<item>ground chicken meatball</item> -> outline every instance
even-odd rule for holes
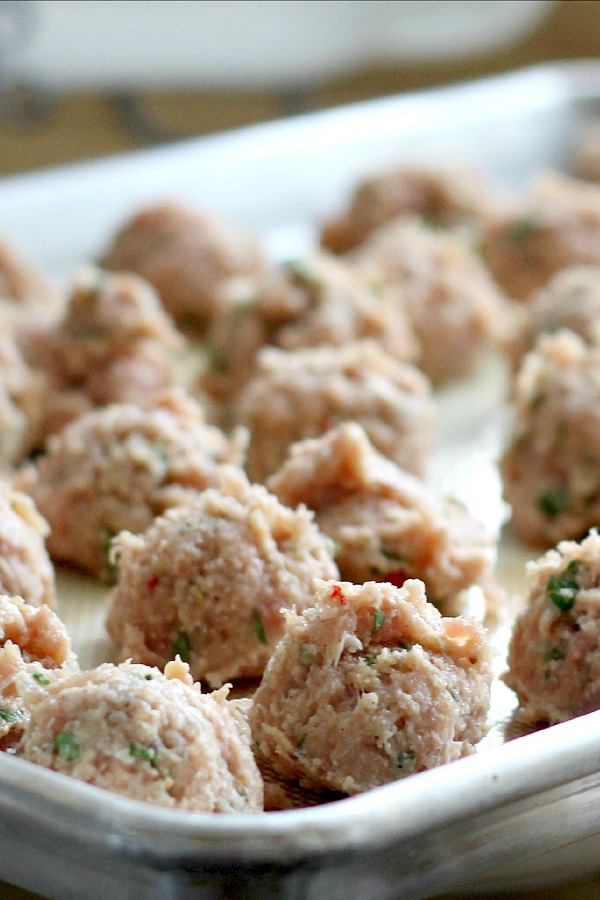
[[[377,230],[349,258],[360,277],[380,282],[386,291],[393,291],[397,302],[405,309],[420,347],[416,363],[436,385],[471,375],[480,365],[485,355],[504,340],[510,323],[510,303],[501,293],[477,255],[455,234],[429,229],[416,219],[402,219],[393,221]]]
[[[152,404],[144,408],[131,404],[114,404],[88,412],[49,439],[46,450],[16,482],[31,495],[50,525],[47,547],[54,560],[71,564],[103,579],[110,578],[112,567],[108,561],[107,550],[112,536],[124,529],[137,533],[144,530],[156,516],[216,481],[217,468],[221,463],[242,463],[244,439],[241,433],[229,439],[217,427],[206,424],[201,407],[179,388],[156,395]]]
[[[586,266],[572,266],[559,272],[543,287],[532,294],[530,301],[522,306],[523,313],[520,327],[509,344],[508,348],[514,371],[518,369],[523,357],[533,346],[538,336],[543,333],[553,333],[561,329],[568,329],[578,334],[588,343],[593,343],[600,334],[600,267]]]
[[[7,333],[0,334],[0,470],[5,469],[7,476],[13,467],[18,465],[24,460],[35,444],[44,393],[44,381],[25,362],[15,339]]]
[[[212,695],[202,695],[198,688],[149,667],[127,663],[117,666],[107,663],[90,671],[75,674],[48,687],[47,692],[31,705],[31,716],[16,751],[22,758],[133,799],[189,812],[256,813],[263,809],[262,780],[251,751],[248,732],[242,720],[229,706],[226,689]]]
[[[410,168],[399,168],[366,180],[357,187],[346,212],[324,224],[321,235],[322,245],[336,253],[344,253],[358,246],[377,228],[402,215],[419,215],[434,226],[449,228],[466,223],[475,224],[486,220],[504,205],[488,183],[481,180],[472,172]]]
[[[264,271],[265,265],[261,251],[255,240],[229,222],[211,213],[186,207],[174,203],[151,207],[140,212],[123,225],[115,237],[112,245],[101,261],[103,268],[115,271],[130,271],[139,274],[152,284],[160,296],[165,307],[179,324],[194,324],[202,327],[216,315],[221,302],[221,288],[232,277],[252,277]]]
[[[281,464],[290,445],[296,441],[321,435],[339,422],[355,420],[360,423],[377,449],[406,469],[421,475],[425,470],[432,442],[434,408],[429,381],[413,366],[394,359],[373,341],[359,341],[340,347],[325,347],[288,351],[267,348],[259,354],[256,373],[242,392],[235,410],[236,421],[247,427],[251,435],[246,468],[252,481],[262,482]]]
[[[284,778],[299,779],[304,786],[354,794],[467,755],[485,733],[491,682],[490,652],[482,625],[466,618],[443,618],[435,607],[427,601],[422,581],[409,580],[400,588],[384,583],[367,582],[363,586],[334,581],[320,583],[313,603],[302,613],[288,612],[286,633],[277,647],[254,696],[249,719],[256,748]]]
[[[369,338],[378,341],[388,354],[403,361],[412,361],[417,357],[418,345],[403,308],[396,299],[378,291],[379,285],[362,284],[348,264],[322,252],[283,265],[260,281],[249,298],[229,305],[215,323],[208,337],[210,352],[207,367],[200,378],[200,387],[217,399],[231,398],[244,384],[253,370],[257,353],[261,346],[270,344],[287,350],[325,345],[342,346],[356,340]]]
[[[574,265],[600,265],[600,186],[553,173],[549,173],[538,177],[533,187],[533,195],[521,210],[499,218],[486,229],[482,244],[483,258],[497,282],[509,297],[525,302],[559,271]]]
[[[342,579],[358,583],[370,580],[385,581],[401,586],[407,578],[418,578],[425,583],[428,598],[447,614],[460,602],[459,593],[474,585],[480,585],[491,607],[497,606],[501,593],[493,574],[494,540],[458,501],[439,497],[422,481],[383,457],[371,446],[363,429],[357,423],[344,423],[318,439],[311,439],[292,445],[286,461],[266,483],[283,503],[293,507],[302,502],[315,511],[317,524],[334,542],[337,562]]]
[[[600,537],[595,529],[580,543],[564,541],[537,560],[527,563],[528,599],[515,624],[508,654],[508,670],[503,679],[517,694],[520,705],[519,716],[530,722],[556,723],[600,708]]]
[[[576,136],[575,146],[573,147],[571,165],[572,174],[577,178],[594,182],[600,182],[600,120],[595,118],[583,124]]]
[[[573,332],[562,331],[555,335],[542,335],[531,352],[526,355],[513,387],[515,414],[513,426],[500,460],[504,498],[511,506],[513,528],[527,544],[549,547],[564,539],[579,539],[600,521],[600,345],[588,346]]]
[[[338,571],[331,555],[331,542],[317,529],[311,512],[301,508],[293,511],[282,504],[262,486],[250,484],[240,470],[223,466],[220,488],[207,489],[191,502],[159,516],[143,535],[120,534],[113,545],[119,568],[118,582],[111,595],[107,629],[121,660],[129,658],[161,667],[177,653],[189,663],[193,676],[217,687],[231,679],[260,676],[285,626],[281,609],[294,606],[301,611],[312,598],[313,579],[336,577]]]
[[[32,311],[36,310],[39,314],[44,307],[54,307],[57,302],[57,293],[46,278],[23,259],[19,251],[6,240],[0,240],[0,298],[16,301],[22,309],[28,308]]]
[[[19,596],[0,595],[0,749],[5,749],[13,744],[20,735],[29,715],[29,709],[23,697],[24,693],[34,694],[46,691],[48,686],[58,679],[78,670],[78,666],[65,627],[56,614],[46,605],[35,607],[27,603]]]
[[[56,599],[55,574],[45,544],[45,539],[49,531],[47,522],[38,511],[32,498],[25,493],[14,489],[6,482],[0,481],[0,594],[21,596],[25,602],[35,607],[45,604],[53,605]]]
[[[171,351],[182,349],[183,340],[162,308],[158,297],[150,285],[137,276],[125,274],[112,275],[88,266],[76,276],[63,318],[51,328],[29,329],[20,336],[27,362],[46,377],[37,445],[43,446],[45,438],[88,409],[114,402],[143,403],[151,394],[174,383],[175,371]]]

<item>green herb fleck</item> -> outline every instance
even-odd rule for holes
[[[67,730],[56,735],[53,742],[54,752],[67,762],[72,762],[79,756],[80,750],[80,744],[74,738],[73,733]]]
[[[538,507],[543,514],[552,519],[556,518],[568,509],[569,505],[569,500],[568,493],[562,488],[549,489],[538,497]]]
[[[132,757],[149,762],[151,766],[155,765],[156,752],[153,748],[149,748],[134,742],[129,743],[129,753]]]
[[[209,369],[216,374],[226,374],[229,368],[229,361],[224,350],[213,344],[205,343],[202,347]]]
[[[14,724],[20,720],[23,716],[23,712],[18,709],[0,708],[0,720],[5,722],[9,724]]]
[[[306,288],[314,288],[319,287],[321,280],[318,274],[306,259],[299,259],[288,262],[287,267],[290,279],[299,287]]]
[[[380,551],[383,557],[388,560],[401,563],[405,562],[405,558],[390,548],[389,544],[383,541],[380,547]]]
[[[547,583],[546,592],[548,596],[557,607],[563,611],[567,611],[571,609],[574,604],[577,595],[580,589],[576,577],[579,571],[580,564],[579,560],[572,560],[561,573],[550,576]]]
[[[511,244],[517,244],[529,238],[534,231],[539,227],[539,222],[533,215],[516,221],[506,236],[507,242]]]
[[[374,658],[368,655],[366,655],[362,657],[364,660],[367,666],[372,666],[376,663],[375,662]]]
[[[403,769],[413,770],[415,762],[416,756],[416,751],[408,750],[400,753],[398,757],[398,768]]]
[[[251,621],[252,627],[255,634],[259,641],[264,644],[267,644],[267,638],[264,626],[258,611],[254,610],[252,614]]]
[[[303,646],[305,647],[301,647],[298,653],[298,657],[301,663],[305,665],[309,664],[313,661],[314,655],[313,650],[309,647]]]
[[[374,611],[374,622],[372,630],[373,635],[377,634],[381,629],[384,623],[386,616],[385,612],[379,608]]]
[[[415,643],[406,641],[404,642],[400,642],[400,643],[396,645],[395,649],[400,650],[408,651],[411,650]]]
[[[32,677],[41,685],[45,686],[51,684],[51,679],[46,676],[43,672],[32,672]]]
[[[307,737],[306,733],[303,733],[300,737],[296,743],[296,749],[298,750],[302,750],[304,746]]]
[[[183,662],[189,663],[191,658],[190,654],[191,648],[190,640],[186,632],[182,630],[179,630],[178,634],[172,645],[172,656],[174,657],[178,655]]]
[[[565,652],[557,647],[550,647],[544,655],[544,661],[557,661],[561,660],[565,658]]]
[[[116,583],[118,576],[118,556],[113,552],[112,543],[117,533],[111,526],[105,526],[101,531],[100,539],[102,548],[105,558],[106,569],[108,577],[111,583]]]

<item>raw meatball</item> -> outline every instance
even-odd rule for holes
[[[45,538],[48,533],[48,524],[39,512],[30,496],[12,488],[7,482],[0,481],[0,594],[21,596],[25,602],[35,607],[45,604],[53,605],[56,599],[55,574],[45,544]]]
[[[536,561],[529,562],[526,569],[528,592],[526,604],[515,623],[508,656],[508,671],[503,679],[517,694],[521,708],[520,714],[526,721],[556,723],[600,708],[600,538],[595,529],[580,543],[565,540]]]
[[[162,666],[177,653],[189,663],[194,679],[205,679],[213,688],[235,678],[260,676],[285,626],[281,608],[294,606],[301,611],[312,598],[313,578],[337,577],[337,568],[330,553],[330,541],[318,531],[310,511],[287,509],[261,485],[251,485],[240,470],[223,466],[220,489],[207,489],[194,501],[170,511],[155,520],[143,535],[119,534],[114,546],[119,568],[118,582],[111,596],[107,628],[121,660],[131,657],[137,661]]]
[[[211,695],[202,695],[198,689],[149,667],[127,663],[117,666],[106,663],[91,671],[76,674],[48,687],[47,693],[31,706],[31,716],[16,752],[25,759],[133,799],[190,812],[253,813],[262,811],[262,781],[250,748],[249,736],[241,718],[229,708],[225,690]]]
[[[48,548],[53,559],[71,564],[104,579],[110,578],[112,567],[108,562],[107,551],[111,538],[124,528],[135,533],[144,530],[156,516],[216,481],[217,466],[223,463],[242,463],[243,434],[236,435],[230,440],[217,427],[206,424],[201,407],[180,389],[172,389],[154,397],[152,405],[143,408],[133,404],[113,404],[87,413],[50,438],[45,452],[37,458],[35,465],[21,475],[17,483],[31,495],[50,524]]]
[[[580,179],[595,182],[600,182],[600,123],[599,119],[593,119],[583,125],[576,137],[576,141],[572,156],[572,167],[573,175]]]
[[[15,310],[19,310],[24,314],[28,309],[31,313],[35,310],[38,315],[46,308],[52,309],[58,302],[57,294],[44,276],[33,268],[21,255],[19,251],[9,242],[5,240],[0,240],[0,298],[17,302],[13,305]]]
[[[249,718],[256,749],[279,773],[306,786],[354,794],[467,755],[485,733],[491,682],[490,652],[483,627],[466,618],[442,618],[437,609],[427,601],[422,582],[410,579],[400,589],[385,583],[368,582],[361,586],[342,582],[320,583],[313,604],[301,614],[286,612],[287,628],[254,696]]]
[[[23,462],[35,443],[43,394],[43,382],[27,365],[14,338],[7,333],[0,335],[0,470],[4,469],[7,477],[13,467]]]
[[[504,497],[512,509],[512,525],[519,536],[528,544],[550,547],[564,539],[579,539],[600,521],[600,345],[587,346],[575,333],[563,331],[555,335],[542,335],[531,352],[526,355],[514,385],[515,421],[500,461]]]
[[[510,307],[477,255],[457,236],[449,232],[430,230],[417,219],[395,220],[377,230],[351,255],[350,260],[361,277],[380,281],[386,290],[394,292],[398,304],[404,307],[420,347],[416,363],[436,385],[471,375],[480,365],[486,354],[504,340],[510,319]]]
[[[551,173],[538,177],[534,185],[532,199],[518,212],[499,218],[489,226],[485,233],[482,247],[483,257],[496,280],[508,296],[522,301],[529,300],[533,292],[544,286],[558,271],[574,265],[600,265],[600,186]]]
[[[593,343],[600,334],[600,268],[589,266],[573,266],[559,272],[543,287],[534,293],[528,303],[522,305],[523,315],[521,326],[509,345],[509,350],[514,370],[518,369],[523,357],[533,346],[538,336],[543,333],[553,333],[561,329],[568,329],[578,334],[588,343]]]
[[[337,562],[342,578],[358,584],[368,580],[385,581],[401,586],[407,578],[418,578],[425,583],[428,598],[447,614],[460,602],[459,593],[474,585],[481,585],[491,607],[497,605],[501,592],[493,577],[494,540],[458,501],[439,497],[423,482],[383,457],[371,446],[363,429],[355,423],[344,423],[318,439],[311,439],[292,445],[287,460],[267,482],[267,486],[288,506],[303,503],[315,511],[317,524],[334,542]]]
[[[59,678],[65,677],[78,669],[76,657],[71,650],[70,643],[65,627],[56,614],[46,605],[35,607],[27,603],[19,596],[0,595],[0,749],[5,749],[16,741],[29,717],[29,708],[23,697],[24,693],[33,694],[46,691],[48,686]]]
[[[219,311],[221,286],[230,278],[255,276],[263,271],[265,266],[262,253],[255,241],[229,222],[211,213],[189,208],[174,203],[152,207],[140,212],[124,224],[101,263],[104,268],[115,271],[130,271],[141,275],[155,287],[165,307],[179,324],[205,325]]]
[[[162,308],[158,297],[151,286],[135,275],[110,275],[90,267],[81,270],[75,279],[64,317],[52,328],[32,329],[22,335],[22,343],[28,363],[44,375],[46,381],[37,443],[40,448],[46,437],[58,431],[72,418],[93,407],[115,402],[142,403],[155,392],[173,384],[176,375],[170,352],[182,348],[183,340]]]
[[[425,376],[411,365],[392,358],[380,347],[371,341],[351,342],[343,347],[325,347],[287,352],[269,348],[262,351],[258,357],[256,373],[240,396],[236,410],[238,423],[245,425],[251,434],[246,468],[252,481],[262,482],[281,464],[291,444],[301,439],[319,436],[341,421],[356,420],[361,424],[375,447],[407,470],[420,474],[424,471],[431,446],[434,412],[430,386]]]
[[[388,354],[403,361],[413,361],[417,354],[417,343],[402,306],[378,290],[379,286],[361,283],[348,264],[326,253],[317,253],[300,260],[283,265],[260,281],[248,299],[229,304],[215,322],[208,336],[210,350],[209,365],[201,377],[200,387],[218,399],[231,398],[245,382],[253,370],[257,353],[261,346],[271,344],[287,350],[326,345],[342,346],[358,339],[376,339]]]
[[[337,253],[344,253],[362,243],[375,229],[400,216],[418,214],[434,226],[448,228],[466,223],[474,224],[486,219],[502,206],[500,198],[495,196],[489,184],[483,182],[471,172],[461,171],[426,170],[415,168],[399,168],[366,180],[356,188],[347,211],[340,216],[325,223],[322,229],[321,239],[323,246]]]

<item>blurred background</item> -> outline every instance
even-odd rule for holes
[[[0,175],[116,153],[341,104],[493,74],[544,61],[600,56],[600,3],[596,0],[338,0],[148,0],[93,2],[89,0],[0,0]]]

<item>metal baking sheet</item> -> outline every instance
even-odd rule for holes
[[[131,801],[0,753],[0,878],[58,900],[154,898],[361,898],[421,898],[445,892],[495,892],[553,885],[595,874],[600,851],[600,712],[506,742],[504,725],[512,710],[513,696],[498,682],[494,697],[495,726],[478,754],[358,796],[310,808],[252,816],[213,816],[175,812]],[[579,127],[600,111],[600,62],[591,61],[543,66],[473,83],[368,102],[107,160],[0,180],[0,233],[22,248],[32,262],[58,279],[68,279],[78,264],[99,255],[118,225],[140,206],[177,197],[225,214],[262,236],[274,260],[313,247],[319,222],[344,204],[354,183],[395,163],[470,165],[511,188],[523,186],[533,172],[545,167],[567,168]],[[503,437],[503,372],[493,362],[478,378],[440,393],[439,449],[430,476],[438,487],[457,496],[498,532],[505,516],[495,462]],[[104,632],[104,588],[65,572],[59,574],[60,606],[83,666],[95,665],[111,653]],[[517,604],[527,550],[502,534],[497,572]],[[509,625],[495,632],[500,673]]]

